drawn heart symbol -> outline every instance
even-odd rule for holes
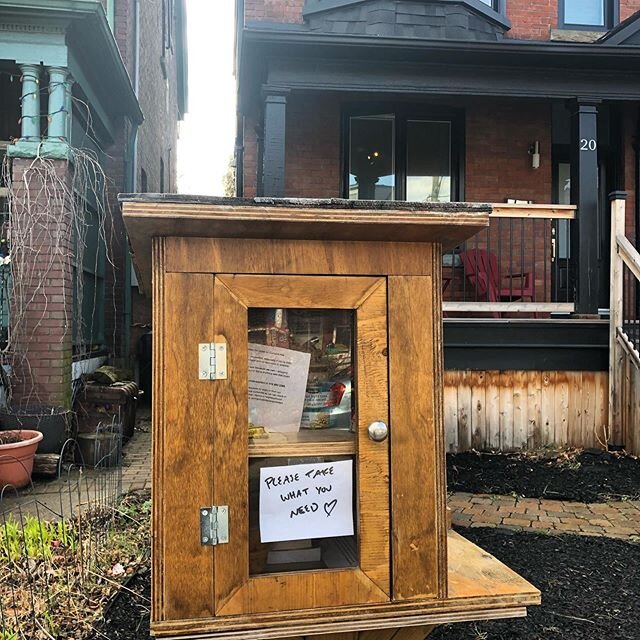
[[[327,516],[328,517],[330,516],[335,507],[337,503],[337,499],[335,499],[330,502],[324,504],[324,509]]]

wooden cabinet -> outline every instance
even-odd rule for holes
[[[140,197],[125,198],[124,213],[143,287],[153,282],[154,336],[153,493],[154,556],[152,627],[156,635],[169,637],[274,638],[360,631],[409,628],[414,636],[441,622],[521,615],[540,598],[538,592],[506,567],[447,529],[442,406],[441,251],[488,225],[487,209],[477,205],[402,209],[399,203],[339,210],[336,203],[253,202],[206,199]],[[222,508],[228,533],[223,543],[212,546],[201,528],[202,513]],[[201,369],[198,350],[220,349],[210,380]],[[325,482],[305,483],[314,474],[328,474]],[[282,484],[272,505],[267,490]],[[284,369],[273,358],[290,358]]]

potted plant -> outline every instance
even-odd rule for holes
[[[29,484],[33,468],[34,456],[43,437],[42,432],[29,430],[0,431],[0,490],[9,484],[16,488],[21,488]]]
[[[19,431],[23,430],[38,431],[43,434],[43,440],[39,447],[39,453],[46,454],[60,454],[65,441],[73,434],[73,411],[59,407],[35,405],[26,405],[7,408],[0,407],[0,435],[5,431]]]

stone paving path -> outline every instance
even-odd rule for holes
[[[576,533],[581,535],[602,536],[640,541],[640,501],[627,501],[590,504],[481,494],[453,493],[449,500],[453,524],[462,527],[493,527],[504,528],[520,531],[530,531],[546,533]]]
[[[109,502],[116,494],[151,488],[151,436],[149,432],[137,430],[132,438],[124,447],[122,468],[94,469],[82,470],[75,468],[63,473],[61,477],[53,480],[42,480],[34,479],[33,486],[18,492],[6,491],[0,502],[0,516],[6,517],[10,514],[19,517],[29,514],[50,520],[72,517],[79,508]]]
[[[602,536],[640,541],[640,501],[628,501],[590,504],[481,494],[454,493],[449,498],[453,524],[462,527],[492,527],[543,533],[573,533],[590,536]],[[151,488],[151,436],[149,432],[150,423],[148,412],[141,415],[137,425],[144,430],[136,430],[135,435],[124,449],[122,472],[122,493]],[[50,504],[52,511],[59,510],[61,494],[67,497],[69,484],[77,481],[77,471],[58,480],[46,482],[36,482],[32,490],[21,494],[18,498],[7,497],[0,505],[0,511],[15,510],[19,504],[28,508],[36,500],[46,506]],[[100,471],[85,472],[84,485],[97,493],[101,490]],[[76,507],[78,503],[74,499],[69,508]]]

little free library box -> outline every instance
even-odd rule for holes
[[[441,250],[453,247],[489,224],[490,205],[344,201],[197,198],[155,195],[122,196],[123,210],[141,286],[153,299],[154,362],[153,429],[153,585],[152,632],[158,637],[265,639],[322,636],[336,640],[421,640],[439,623],[526,616],[526,606],[539,604],[540,591],[492,557],[447,527],[442,388]]]

